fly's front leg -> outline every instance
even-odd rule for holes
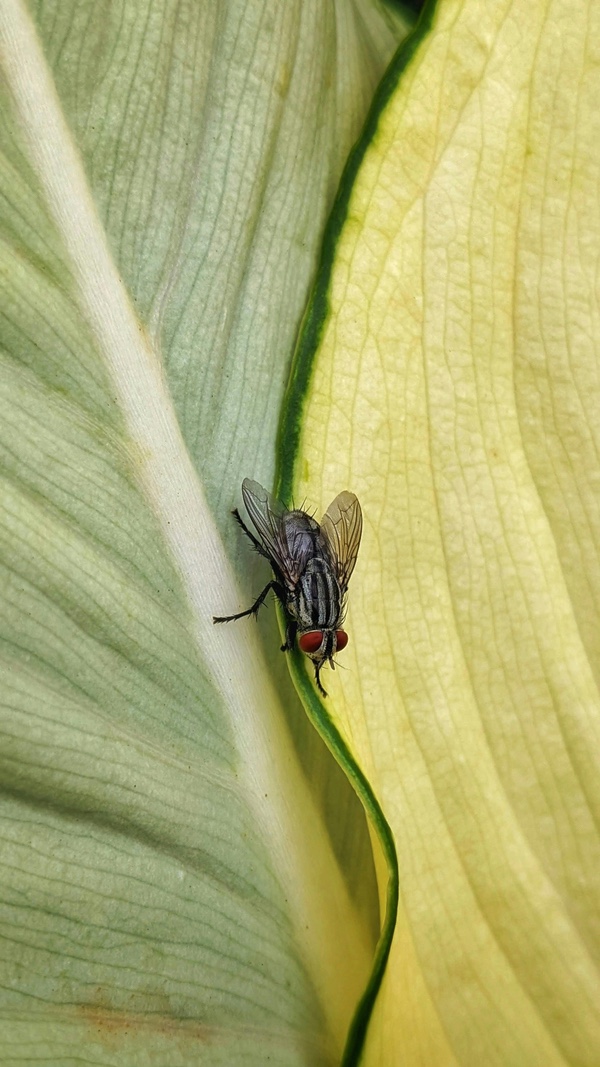
[[[297,622],[290,619],[287,621],[286,632],[286,638],[285,642],[281,647],[282,652],[290,651],[294,646],[296,638],[297,628]]]
[[[245,524],[237,508],[232,511],[234,517],[259,554],[260,554],[272,564],[271,558],[258,540]]]
[[[285,592],[277,581],[271,580],[267,585],[250,608],[242,612],[225,617],[213,617],[213,623],[222,623],[237,620],[250,615],[257,616],[259,608],[263,603],[269,591],[272,589],[283,604],[285,600]]]
[[[323,686],[320,679],[320,672],[322,665],[321,663],[319,664],[315,664],[315,678],[317,687],[321,694],[326,697],[328,695]]]

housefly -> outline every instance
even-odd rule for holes
[[[320,681],[320,671],[327,660],[334,669],[334,654],[347,645],[348,637],[342,626],[345,614],[345,601],[349,580],[355,565],[362,533],[362,515],[360,505],[355,495],[347,491],[340,493],[329,506],[320,523],[302,509],[289,510],[255,481],[244,479],[242,493],[247,511],[258,534],[258,539],[248,528],[236,508],[233,515],[258,552],[270,562],[274,577],[265,587],[249,609],[230,616],[213,618],[214,623],[228,622],[256,614],[271,589],[283,606],[286,616],[286,639],[281,651],[291,650],[297,638],[298,647],[314,662],[317,687],[323,695],[327,695]]]

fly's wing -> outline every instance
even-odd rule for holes
[[[358,498],[352,493],[343,490],[332,502],[325,513],[320,525],[322,535],[330,554],[342,593],[346,591],[355,565],[362,535],[362,514]]]
[[[246,508],[264,547],[275,567],[279,570],[287,585],[294,587],[298,579],[297,566],[290,549],[289,541],[286,535],[286,518],[290,513],[284,505],[258,483],[250,479],[244,479],[242,486],[242,494]]]

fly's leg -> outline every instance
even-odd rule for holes
[[[320,680],[320,671],[322,663],[318,664],[315,664],[315,676],[317,687],[319,691],[323,696],[327,696],[327,693],[324,689]]]
[[[282,652],[290,651],[294,646],[296,638],[297,628],[297,624],[294,620],[290,620],[287,622],[285,643],[281,647]]]
[[[267,585],[250,608],[237,614],[225,617],[213,617],[213,623],[222,623],[236,620],[251,615],[257,616],[259,608],[263,603],[269,591],[272,589],[283,604],[285,600],[285,593],[283,589],[277,581],[271,580]]]
[[[269,555],[258,540],[245,524],[237,508],[232,511],[234,517],[248,538],[249,538],[257,552],[267,559],[272,566],[272,561]]]

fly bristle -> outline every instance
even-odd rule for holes
[[[301,510],[310,517],[314,519],[316,515],[316,508],[312,507],[308,507],[307,504],[306,498],[304,498],[301,508],[298,510]]]

